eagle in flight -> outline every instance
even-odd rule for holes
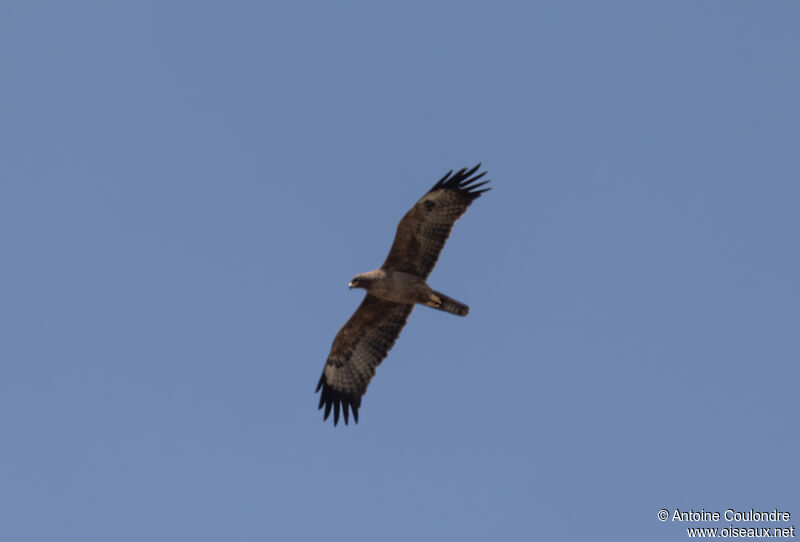
[[[387,355],[405,324],[416,303],[422,304],[460,316],[466,316],[470,310],[468,306],[430,288],[426,282],[456,221],[475,199],[491,188],[478,189],[489,181],[478,182],[487,172],[475,175],[481,164],[470,169],[464,168],[453,174],[452,170],[439,180],[406,214],[399,222],[394,240],[388,256],[380,268],[355,276],[349,283],[350,288],[361,288],[367,291],[365,298],[352,316],[336,335],[316,390],[321,393],[318,409],[325,407],[324,416],[326,421],[333,408],[335,427],[342,412],[347,425],[351,409],[356,424],[362,397],[378,366]]]

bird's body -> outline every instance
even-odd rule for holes
[[[422,304],[462,316],[466,316],[469,310],[467,306],[437,292],[428,286],[424,278],[409,273],[380,268],[375,270],[357,275],[350,283],[351,288],[363,288],[373,295],[383,300],[404,304]]]
[[[350,283],[350,288],[362,288],[381,299],[394,302],[410,304],[426,302],[433,291],[427,285],[425,279],[414,274],[388,269],[380,268],[369,272],[356,275]]]
[[[347,424],[350,409],[356,422],[362,397],[377,367],[389,352],[416,303],[461,316],[466,316],[470,307],[428,287],[426,280],[434,266],[455,222],[473,201],[490,188],[477,189],[488,181],[476,183],[485,173],[472,177],[480,164],[468,171],[465,167],[454,175],[450,171],[408,211],[398,225],[394,242],[385,262],[378,269],[357,275],[350,281],[349,288],[363,288],[367,294],[358,309],[337,334],[317,388],[321,393],[319,408],[325,407],[325,420],[334,411],[334,426],[338,423],[341,409]]]

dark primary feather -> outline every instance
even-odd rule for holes
[[[383,264],[383,268],[411,273],[427,278],[435,265],[454,224],[463,214],[473,201],[491,188],[478,189],[490,181],[477,182],[487,173],[473,174],[480,168],[479,164],[470,169],[463,168],[454,174],[451,170],[437,182],[406,214],[398,225],[394,241],[386,260]]]
[[[469,177],[480,168],[481,164],[479,163],[471,169],[463,168],[451,177],[453,170],[451,170],[438,181],[431,189],[428,194],[442,188],[461,190],[466,194],[471,195],[471,200],[479,197],[481,193],[488,191],[490,188],[475,191],[475,189],[488,183],[488,180],[480,183],[473,184],[488,173],[484,172],[474,177]]]
[[[333,409],[334,425],[338,424],[340,413],[342,414],[346,425],[349,420],[349,411],[352,411],[354,421],[358,423],[358,411],[364,394],[377,366],[383,361],[406,323],[413,306],[383,300],[368,293],[359,307],[338,333],[334,341],[326,364],[316,389],[317,392],[321,391],[319,409],[325,407],[324,416],[325,421]]]

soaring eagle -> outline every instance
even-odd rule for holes
[[[426,282],[456,221],[475,199],[491,188],[478,189],[489,181],[476,182],[487,173],[476,174],[479,164],[471,169],[464,168],[453,175],[452,170],[443,177],[407,212],[398,225],[394,241],[387,258],[379,269],[356,275],[349,283],[350,288],[361,288],[367,291],[364,300],[352,316],[336,335],[316,390],[321,393],[318,409],[325,407],[324,417],[326,421],[333,408],[335,427],[342,411],[347,425],[351,408],[356,424],[361,400],[378,366],[387,355],[405,324],[416,303],[465,317],[469,310],[468,306],[430,288]]]

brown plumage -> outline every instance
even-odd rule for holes
[[[356,424],[362,397],[379,364],[383,361],[399,335],[416,303],[422,304],[461,316],[466,316],[469,310],[468,306],[430,288],[426,282],[456,221],[466,210],[473,201],[490,188],[478,189],[489,181],[477,182],[486,172],[473,176],[480,166],[480,163],[471,169],[463,168],[454,174],[451,170],[435,184],[406,214],[399,223],[389,255],[379,269],[357,275],[350,281],[350,288],[363,288],[368,292],[358,309],[336,335],[316,391],[321,392],[319,408],[325,407],[324,420],[333,412],[336,426],[341,412],[347,425],[351,409]]]

